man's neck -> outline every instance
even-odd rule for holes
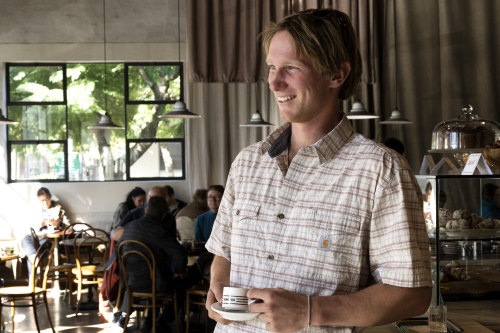
[[[313,144],[322,138],[337,126],[341,119],[340,112],[335,117],[333,114],[331,118],[324,121],[311,123],[292,123],[292,132],[290,137],[290,141],[288,147],[288,157],[290,163],[293,158],[301,148],[309,146]]]

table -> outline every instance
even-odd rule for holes
[[[49,233],[37,233],[38,238],[47,238],[52,240],[55,244],[54,243],[53,256],[53,265],[57,267],[58,265],[59,267],[59,238],[63,236],[63,231],[55,231],[57,232]],[[59,277],[58,279],[59,273],[60,272],[56,271],[54,273],[56,277],[57,284],[54,284],[57,290],[60,290]]]
[[[488,328],[469,318],[464,317],[462,314],[458,313],[448,312],[448,318],[451,320],[463,329],[463,333],[495,333]],[[367,328],[362,332],[367,333],[395,333],[402,332],[396,326],[391,324]],[[420,325],[414,326],[408,328],[407,333],[426,333],[430,332],[427,325]]]
[[[11,260],[15,260],[12,263],[13,276],[15,280],[17,277],[17,264],[19,257],[20,259],[19,255],[15,254],[12,255],[7,255],[1,256],[1,260],[2,262]]]

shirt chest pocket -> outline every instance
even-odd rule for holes
[[[242,205],[235,205],[233,209],[233,232],[238,233],[242,232],[249,233],[260,233],[268,231],[270,224],[268,223],[272,217],[272,209],[263,205],[259,204],[244,204]]]

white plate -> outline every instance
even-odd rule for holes
[[[260,313],[252,312],[241,311],[231,310],[224,310],[219,302],[214,302],[211,307],[214,311],[218,313],[225,319],[233,321],[246,321],[251,320],[257,317]]]
[[[488,238],[495,237],[500,234],[500,230],[496,229],[461,229],[463,230],[450,231],[446,231],[446,235],[450,237],[464,238]]]

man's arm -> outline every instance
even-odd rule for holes
[[[223,257],[215,256],[212,263],[211,267],[210,286],[206,302],[206,307],[208,311],[209,317],[223,324],[228,324],[231,322],[221,317],[221,315],[211,309],[212,304],[222,300],[223,290],[224,286],[230,286],[230,272],[231,264],[228,260]]]
[[[432,291],[432,287],[412,288],[404,288],[378,283],[358,292],[352,294],[328,296],[311,296],[310,300],[311,304],[311,326],[353,326],[366,327],[385,324],[424,313],[429,305]],[[250,312],[262,312],[258,319],[267,323],[266,328],[271,331],[295,331],[307,327],[307,297],[281,289],[251,289],[247,297],[262,299],[264,303],[254,303],[249,306]]]

